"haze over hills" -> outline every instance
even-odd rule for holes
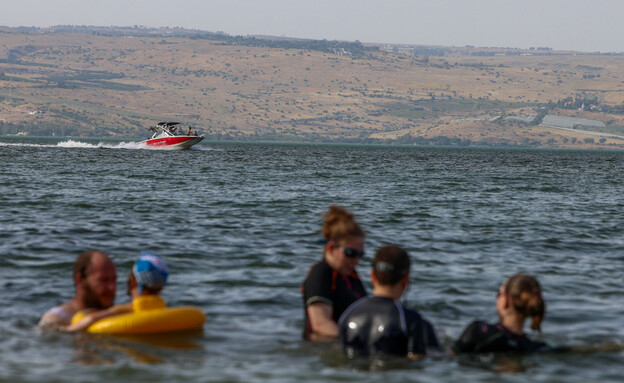
[[[624,148],[624,54],[583,54],[538,47],[532,49],[381,45],[354,42],[298,39],[264,36],[238,36],[177,28],[60,26],[51,28],[0,28],[0,134],[144,137],[147,127],[159,121],[174,120],[199,127],[210,139],[357,142],[389,142],[418,144]]]

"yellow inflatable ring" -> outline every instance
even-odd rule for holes
[[[125,334],[129,335],[148,334],[196,329],[202,327],[205,321],[206,317],[203,311],[196,307],[190,306],[167,308],[162,298],[155,296],[146,296],[135,299],[132,305],[134,312],[112,316],[99,320],[87,328],[88,333],[109,334]],[[72,322],[82,319],[79,317],[75,317]]]
[[[197,307],[187,306],[181,307],[158,309],[124,314],[102,319],[90,326],[87,331],[91,333],[110,334],[126,334],[130,335],[143,334],[147,334],[196,329],[202,327],[205,320],[205,313]]]

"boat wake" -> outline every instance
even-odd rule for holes
[[[101,142],[94,144],[78,141],[70,140],[60,142],[54,147],[71,148],[97,148],[120,149],[153,149],[144,144],[135,142],[120,142],[116,144],[109,144]]]
[[[20,143],[14,143],[0,142],[0,147],[33,147],[50,148],[57,147],[57,145],[36,144]]]
[[[97,144],[73,140],[69,140],[53,144],[16,143],[0,142],[0,146],[27,147],[52,148],[76,148],[97,149],[101,148],[114,149],[131,149],[138,150],[142,149],[147,150],[169,150],[161,147],[148,146],[143,143],[133,142],[106,143],[100,142]],[[199,150],[201,151],[212,150],[201,146],[195,146],[190,149],[193,150]]]
[[[205,151],[211,151],[216,150],[218,149],[208,148],[209,147],[195,145],[195,146],[192,147],[188,149],[190,150]]]

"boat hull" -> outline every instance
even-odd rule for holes
[[[185,150],[190,148],[204,139],[204,136],[173,136],[171,137],[166,137],[150,139],[140,142],[140,143],[152,148],[171,150]]]

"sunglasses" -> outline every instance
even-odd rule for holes
[[[341,248],[346,256],[349,258],[361,258],[365,255],[364,251],[360,251],[352,248],[346,247],[342,247],[341,245]]]

